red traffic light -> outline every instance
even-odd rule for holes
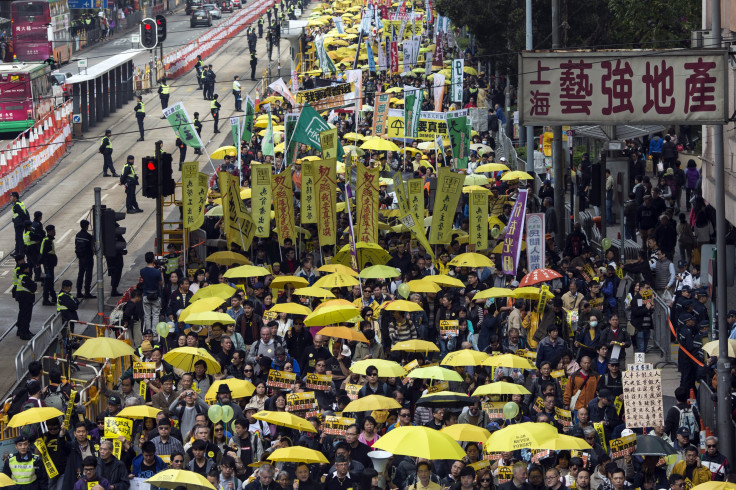
[[[159,19],[157,19],[157,25],[161,26],[162,24],[161,20]]]
[[[152,162],[148,162],[147,166],[148,170],[153,171],[157,170],[156,169],[156,166],[154,162],[150,161]]]
[[[151,25],[149,24],[145,24],[145,29],[147,30],[151,30]]]

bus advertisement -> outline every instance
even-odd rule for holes
[[[11,3],[11,10],[13,49],[15,61],[36,62],[44,62],[52,58],[56,64],[66,63],[71,59],[72,49],[70,29],[70,15],[68,0],[16,0]]]
[[[50,77],[51,68],[46,63],[8,63],[0,65],[0,132],[19,132],[33,126],[35,122],[53,111],[55,98],[54,91]]]

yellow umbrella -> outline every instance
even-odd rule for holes
[[[329,291],[329,290],[317,287],[312,286],[308,287],[300,288],[294,291],[294,294],[302,296],[307,296],[323,298],[335,298],[334,294]]]
[[[356,341],[365,343],[369,343],[366,337],[362,333],[347,327],[341,326],[328,326],[323,328],[318,332],[320,335],[343,339],[350,341]]]
[[[216,297],[211,297],[202,299],[201,299],[191,304],[181,311],[178,317],[178,322],[185,322],[190,314],[212,311],[217,308],[225,302],[222,298]]]
[[[0,488],[4,487],[8,487],[15,486],[16,484],[12,479],[3,473],[0,473]]]
[[[531,299],[535,300],[538,299],[541,292],[541,288],[526,286],[528,287],[523,287],[513,290],[514,296],[516,298]],[[554,298],[554,294],[547,292],[548,299]]]
[[[462,188],[462,192],[466,194],[468,194],[472,192],[482,192],[491,193],[490,189],[476,185],[468,185],[470,186],[465,186]]]
[[[356,307],[351,305],[352,306],[336,306],[321,309],[313,312],[305,318],[305,326],[309,327],[316,326],[321,326],[335,324],[346,321],[360,315],[360,311]]]
[[[400,87],[391,87],[384,92],[389,93],[398,93],[402,92],[403,89]]]
[[[65,415],[61,411],[53,407],[34,407],[25,410],[13,416],[7,426],[9,428],[23,427],[24,426],[43,422],[53,418],[62,417]]]
[[[278,276],[270,283],[269,287],[272,289],[285,289],[287,284],[291,284],[295,288],[305,287],[309,285],[308,279],[301,277],[289,275],[287,276]]]
[[[314,308],[314,311],[317,311],[323,308],[327,308],[337,306],[356,306],[351,302],[344,299],[334,299],[326,301],[321,303]]]
[[[364,136],[358,133],[350,132],[352,133],[346,133],[343,137],[343,139],[352,140],[354,141],[357,140],[363,141],[365,138]]]
[[[299,315],[308,315],[313,311],[307,307],[297,303],[290,303],[279,303],[275,305],[269,310],[278,313],[283,313]]]
[[[485,267],[493,267],[493,263],[486,255],[470,252],[458,255],[448,262],[448,265],[453,266],[478,268]]]
[[[541,443],[539,447],[535,447],[535,449],[565,450],[589,450],[593,448],[583,439],[563,434],[559,434],[556,438]]]
[[[128,343],[109,337],[98,337],[88,339],[74,352],[74,356],[83,357],[87,359],[113,359],[128,356],[135,355],[135,351]]]
[[[479,292],[474,295],[473,300],[509,297],[514,297],[514,291],[506,288],[501,288],[493,287]]]
[[[210,158],[215,159],[222,159],[231,152],[237,152],[237,148],[234,146],[223,146],[215,150],[210,154]]]
[[[499,163],[487,163],[476,167],[475,172],[478,173],[494,172],[503,171],[507,171],[510,169],[506,165]]]
[[[360,275],[361,279],[381,279],[397,277],[401,275],[400,271],[394,267],[383,265],[373,265],[366,268],[360,271]]]
[[[381,138],[377,138],[366,141],[359,147],[365,150],[384,151],[399,151],[398,146],[394,143],[390,141]]]
[[[439,348],[434,343],[427,341],[419,339],[412,339],[410,340],[396,343],[391,349],[393,351],[418,352],[439,352]]]
[[[462,376],[456,371],[436,366],[431,366],[429,367],[422,367],[412,370],[407,376],[412,378],[427,379],[445,381],[455,381],[462,382],[463,380]]]
[[[391,258],[387,251],[377,244],[376,243],[358,242],[356,244],[356,250],[358,257],[358,261],[359,267],[364,268],[369,263],[372,265],[387,263]],[[350,263],[350,245],[348,244],[341,248],[334,258],[334,262],[337,262],[346,265]]]
[[[224,278],[242,278],[259,277],[263,276],[270,275],[270,271],[264,267],[258,266],[248,265],[244,265],[230,269],[224,273]]]
[[[343,410],[343,412],[362,412],[372,410],[384,410],[399,409],[403,406],[393,398],[377,395],[370,395],[350,402]]]
[[[402,426],[393,429],[374,443],[373,448],[387,451],[395,455],[402,455],[425,458],[431,460],[462,460],[465,454],[458,442],[448,435],[433,429],[422,426]]]
[[[382,309],[387,311],[410,312],[418,312],[423,311],[423,308],[418,304],[412,301],[402,300],[392,300],[394,301],[384,302],[381,306]]]
[[[213,284],[203,288],[198,289],[191,299],[190,302],[192,303],[204,298],[216,297],[222,299],[223,301],[232,297],[236,290],[236,289],[226,284],[219,283],[221,284]]]
[[[379,377],[402,377],[406,375],[406,370],[400,365],[394,361],[378,359],[368,359],[355,362],[349,368],[351,372],[365,375],[368,367],[373,366],[377,369]]]
[[[490,436],[486,443],[487,447],[491,448],[495,451],[515,451],[521,449],[526,449],[537,448],[555,438],[558,437],[558,432],[552,425],[545,423],[525,422],[518,424],[513,424],[495,432]]]
[[[453,424],[455,425],[445,427],[440,430],[440,432],[445,433],[457,441],[470,442],[483,442],[487,441],[491,434],[489,431],[484,428],[469,424]]]
[[[135,419],[152,418],[156,418],[157,414],[162,410],[151,406],[143,405],[138,405],[134,406],[129,406],[120,411],[116,416],[126,418]]]
[[[317,432],[312,423],[302,418],[288,412],[264,411],[257,412],[254,416],[255,420],[259,420],[279,426],[295,429],[305,432]]]
[[[160,472],[145,481],[151,485],[162,488],[174,489],[181,486],[191,490],[216,490],[214,486],[203,476],[195,472],[186,470],[169,469]]]
[[[200,360],[204,361],[206,365],[206,374],[216,374],[220,372],[221,368],[218,362],[213,358],[211,354],[202,348],[192,347],[179,347],[171,350],[163,356],[163,359],[174,367],[182,370],[186,372],[193,372],[195,363]]]
[[[526,395],[531,393],[523,386],[518,384],[499,381],[491,383],[483,385],[479,387],[473,392],[472,396],[496,395],[513,394]]]
[[[327,288],[328,289],[344,287],[351,287],[355,285],[359,285],[360,281],[351,275],[336,273],[331,273],[320,278],[312,285],[315,287]]]
[[[531,180],[534,178],[526,172],[522,171],[511,171],[504,174],[500,180],[504,180],[504,181],[521,179],[522,180]]]
[[[464,66],[464,70],[463,68],[464,73],[466,73],[470,75],[476,75],[478,74],[476,70],[476,69],[473,68],[469,66]]]
[[[486,353],[469,349],[462,349],[447,354],[440,363],[441,365],[456,366],[475,366],[480,365],[489,356]]]
[[[486,366],[501,367],[532,370],[537,368],[526,359],[514,354],[502,354],[500,355],[490,356],[483,361],[482,365]]]
[[[691,490],[736,490],[736,484],[728,482],[714,481],[707,481],[709,482],[702,483],[691,488]]]
[[[474,174],[468,174],[464,180],[464,185],[467,186],[481,185],[486,185],[489,183],[489,179],[485,176]]]
[[[220,323],[224,325],[230,324],[234,324],[235,320],[229,315],[225,313],[210,311],[191,313],[187,316],[186,321],[188,324],[199,325],[213,325],[216,323]]]
[[[464,288],[465,284],[457,278],[449,276],[445,274],[441,274],[439,275],[434,275],[424,276],[423,280],[431,281],[441,286],[450,287],[455,287]]]
[[[325,456],[319,451],[300,446],[292,446],[277,449],[267,456],[268,460],[276,462],[294,462],[310,464],[329,464],[329,462]]]
[[[702,346],[702,350],[710,356],[719,356],[719,342],[717,339],[716,341],[708,342]],[[728,357],[736,357],[736,340],[730,339],[728,341]]]
[[[227,251],[219,251],[221,252],[216,252],[207,256],[205,260],[209,262],[213,262],[219,265],[224,265],[229,266],[237,264],[242,265],[246,264],[250,264],[250,262],[247,258],[240,254],[235,252]]]
[[[252,197],[252,189],[250,188],[241,188],[240,193],[240,197],[242,200],[249,199]],[[249,260],[248,262],[245,262],[245,264],[250,264]]]
[[[223,380],[218,380],[213,383],[208,390],[205,396],[205,401],[211,404],[210,400],[214,401],[216,399],[218,390],[221,385],[227,386],[230,390],[232,399],[237,399],[249,397],[253,394],[256,388],[252,383],[246,380],[242,380],[235,378],[230,378]]]
[[[218,216],[223,216],[223,207],[220,205],[218,205],[213,207],[205,213],[205,216],[209,217]]]
[[[433,282],[424,279],[414,280],[407,282],[410,288],[410,291],[414,292],[427,293],[436,293],[440,291],[441,287],[437,284]]]

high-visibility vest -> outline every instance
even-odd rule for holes
[[[236,92],[241,90],[241,86],[239,82],[240,81],[235,80],[234,82],[233,80],[233,91],[237,91]]]
[[[15,219],[20,215],[16,212],[15,207],[16,205],[20,207],[24,214],[28,214],[26,210],[26,208],[23,202],[19,201],[18,201],[13,205],[13,210],[12,219]]]
[[[170,254],[165,257],[166,259],[166,269],[164,273],[169,274],[177,269],[178,265],[178,255],[174,254]]]
[[[216,106],[217,100],[212,100],[211,103],[211,110],[214,111],[218,110],[218,107]]]
[[[202,69],[201,76],[202,79],[205,79],[205,76],[206,70]]]
[[[145,106],[143,102],[141,101],[139,102],[140,108],[136,109],[136,112],[139,113],[145,114]]]
[[[55,255],[55,245],[54,240],[50,239],[50,237],[45,237],[42,241],[41,245],[41,249],[42,253],[45,252],[50,254]],[[45,250],[45,243],[47,242],[51,242],[51,246],[50,250]]]
[[[112,147],[111,142],[109,137],[105,136],[106,137],[103,137],[101,141],[101,145],[104,149],[108,149],[112,150]]]
[[[72,295],[63,291],[60,291],[57,296],[57,302],[56,304],[57,308],[57,312],[68,310],[68,308],[67,307],[62,305],[60,300],[63,295],[67,296],[71,299],[73,299]]]
[[[16,287],[16,291],[19,283],[19,277],[20,267],[18,266],[14,268],[13,275],[12,285]]]
[[[126,168],[130,168],[130,176],[131,178],[135,178],[136,174],[135,170],[135,166],[131,164],[126,161],[126,162],[123,168],[123,173],[125,173]]]
[[[164,95],[168,95],[169,93],[170,88],[169,87],[167,84],[161,84],[161,94]]]
[[[30,246],[34,245],[38,243],[38,241],[32,240],[31,235],[31,230],[25,230],[23,236],[23,241],[25,246]]]
[[[34,464],[35,462],[35,457],[31,457],[29,461],[18,461],[17,454],[10,457],[9,461],[9,465],[14,483],[18,485],[27,485],[36,481],[36,476]]]

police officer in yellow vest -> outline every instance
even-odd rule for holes
[[[21,267],[26,263],[24,255],[16,255],[15,258],[16,265],[13,271],[12,286],[11,294],[13,298],[17,301],[16,292],[17,287],[19,283],[19,279]]]
[[[162,257],[166,260],[166,264],[164,274],[167,281],[170,274],[178,269],[179,263],[179,255],[177,252],[176,246],[173,244],[169,244],[167,248],[168,253]]]
[[[202,84],[203,80],[202,73],[204,64],[201,55],[197,55],[197,60],[195,64],[196,76],[199,85],[198,89],[202,90]]]
[[[167,109],[168,105],[170,91],[170,87],[167,83],[167,80],[164,78],[162,78],[159,85],[158,92],[161,103],[162,109]],[[163,115],[160,119],[166,119]]]
[[[108,174],[108,169],[109,169],[113,177],[117,177],[113,164],[112,155],[113,150],[110,139],[111,134],[111,130],[105,130],[105,135],[102,139],[99,149],[98,148],[99,153],[103,154],[103,176],[107,177],[111,174]]]
[[[234,76],[233,84],[232,88],[235,99],[235,111],[242,111],[242,97],[241,86],[238,75]]]
[[[142,96],[138,95],[137,98],[138,102],[134,108],[134,110],[138,124],[139,134],[140,132],[140,138],[136,141],[144,141],[144,132],[143,121],[145,117],[145,106],[142,100]]]
[[[220,133],[218,128],[219,120],[219,112],[221,105],[218,100],[219,95],[215,93],[211,102],[211,114],[213,118],[214,122],[214,133]]]
[[[258,26],[259,38],[262,38],[263,36],[263,32],[264,20],[263,16],[261,16],[258,21]]]
[[[125,186],[126,198],[126,207],[127,213],[132,214],[144,212],[139,207],[136,198],[136,187],[139,183],[138,177],[135,171],[135,157],[132,155],[128,155],[126,163],[123,168],[123,171],[120,180],[120,185]]]
[[[19,310],[17,318],[17,330],[16,335],[23,340],[29,340],[33,337],[30,331],[30,325],[37,286],[30,276],[31,270],[30,264],[24,263],[20,265],[15,292],[15,298],[19,305]]]
[[[15,247],[14,254],[23,254],[24,252],[23,242],[24,222],[30,218],[29,214],[23,202],[19,200],[19,192],[11,191],[12,215],[12,221],[15,231]]]
[[[3,472],[14,481],[16,490],[20,488],[27,490],[46,490],[48,485],[48,479],[46,471],[39,456],[33,454],[30,450],[31,444],[28,437],[24,435],[20,435],[15,440],[16,453],[11,455],[5,462]]]
[[[71,321],[78,321],[78,316],[77,311],[80,303],[78,299],[71,294],[71,290],[73,284],[71,280],[67,279],[63,280],[61,290],[57,296],[57,310],[61,315],[64,325]],[[71,327],[71,332],[74,333],[74,325],[72,322]]]
[[[33,229],[33,223],[30,221],[25,221],[25,230],[23,234],[23,240],[26,258],[28,263],[31,264],[34,269],[38,268],[36,274],[36,279],[40,280],[40,267],[39,263],[40,259],[40,245],[43,235],[38,239]]]
[[[207,90],[206,81],[206,73],[208,69],[207,65],[203,65],[200,72],[199,73],[198,82],[203,91],[203,94],[206,101]]]

